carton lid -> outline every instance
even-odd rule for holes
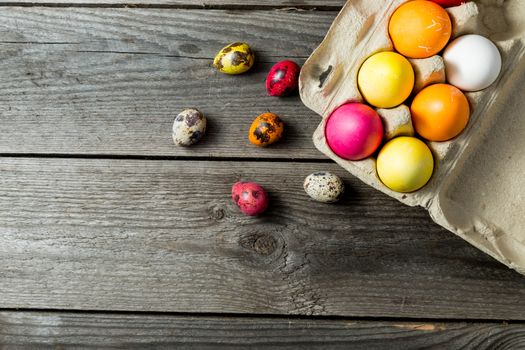
[[[482,117],[477,128],[471,131],[470,139],[449,176],[443,179],[438,195],[430,207],[430,212],[434,220],[509,266],[525,274],[525,156],[525,101],[523,93],[523,85],[525,81],[525,39],[502,43],[507,68],[493,92],[481,97],[487,101]],[[521,9],[525,16],[525,5]]]

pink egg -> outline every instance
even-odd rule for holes
[[[232,199],[243,213],[250,216],[255,216],[264,212],[267,208],[269,203],[269,199],[267,194],[263,187],[256,183],[252,182],[237,182],[232,187]]]
[[[447,7],[451,7],[458,6],[470,0],[430,0],[446,8]]]
[[[326,124],[325,135],[328,144],[332,151],[340,157],[349,160],[360,160],[368,157],[374,153],[379,146],[382,140],[384,131],[381,120],[377,112],[368,106],[360,103],[348,103],[337,108],[330,116]]]

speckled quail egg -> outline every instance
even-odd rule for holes
[[[178,114],[173,123],[172,135],[175,145],[180,146],[189,146],[194,144],[200,140],[203,136],[205,134],[207,121],[203,114],[198,110],[194,108],[190,108],[184,110]]]
[[[250,127],[248,136],[251,143],[261,147],[265,147],[278,141],[282,137],[284,129],[284,124],[280,117],[273,113],[268,112],[262,114],[255,118]]]
[[[243,214],[250,216],[255,216],[263,213],[268,208],[269,198],[267,193],[262,186],[254,182],[248,182],[243,181],[235,183],[232,187],[232,198]]]
[[[235,42],[221,49],[221,50],[216,56],[213,64],[216,69],[223,73],[235,75],[244,73],[250,69],[254,65],[255,56],[252,50],[248,44],[240,42]]]
[[[338,201],[342,196],[344,192],[344,182],[337,176],[331,173],[322,171],[310,174],[306,177],[303,186],[307,194],[313,199],[319,202],[328,203],[332,203]]]
[[[286,96],[297,90],[300,71],[300,66],[292,60],[285,60],[277,63],[271,68],[266,81],[266,88],[269,96]]]

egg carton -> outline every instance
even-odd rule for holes
[[[333,153],[327,144],[324,133],[326,120],[337,107],[348,102],[363,102],[357,83],[357,73],[362,63],[370,56],[378,52],[394,50],[388,31],[388,21],[395,9],[408,0],[349,0],[334,21],[323,41],[302,67],[299,84],[300,94],[303,103],[323,118],[313,136],[314,144],[320,151],[367,184],[408,205],[426,207],[434,221],[520,273],[525,274],[525,158],[525,99],[521,97],[520,83],[525,83],[525,27],[520,19],[525,18],[525,0],[480,0],[447,9],[453,24],[452,39],[462,34],[475,33],[487,36],[497,45],[502,55],[503,66],[500,76],[492,86],[482,91],[466,93],[472,110],[468,126],[458,137],[446,142],[426,142],[434,154],[435,164],[434,174],[428,184],[420,190],[410,193],[397,193],[384,186],[376,174],[376,158],[372,157],[358,161],[345,160]],[[393,109],[377,109],[385,127],[385,141],[398,135],[414,135],[409,109],[405,104]],[[446,77],[443,60],[439,55],[424,59],[410,59],[416,75],[415,92],[430,84],[445,81]]]

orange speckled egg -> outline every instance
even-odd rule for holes
[[[251,125],[249,132],[249,139],[251,143],[255,145],[264,147],[274,143],[280,139],[283,133],[284,128],[284,124],[280,118],[280,117],[273,113],[267,112],[269,113],[264,113],[255,118]]]
[[[419,135],[428,140],[433,141],[446,141],[452,139],[463,131],[467,124],[469,119],[470,109],[468,101],[465,95],[457,88],[448,84],[436,84],[428,87],[419,92],[414,99],[411,106],[412,120],[415,129]]]
[[[412,58],[426,58],[435,55],[445,47],[451,36],[451,21],[449,16],[445,9],[432,1],[422,0],[414,0],[401,5],[393,14],[390,19],[389,26],[389,33],[396,50],[403,55]]]

